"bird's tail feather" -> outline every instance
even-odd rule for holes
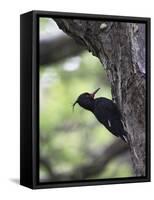
[[[121,136],[121,137],[124,142],[128,143],[128,140],[126,136],[124,135]]]
[[[121,134],[121,138],[124,142],[128,143],[127,133],[126,130],[122,136]]]

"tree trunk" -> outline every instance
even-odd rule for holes
[[[136,176],[145,176],[145,107],[145,75],[144,77],[145,69],[145,24],[140,24],[119,22],[91,21],[84,20],[62,19],[55,19],[56,22],[61,29],[77,41],[85,45],[86,48],[99,58],[102,64],[106,70],[107,76],[111,84],[112,94],[113,101],[117,104],[120,110],[123,117],[126,130],[128,133],[128,137],[131,154],[132,159]]]

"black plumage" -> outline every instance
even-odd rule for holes
[[[117,105],[111,100],[103,97],[95,98],[94,99],[95,95],[100,88],[99,88],[92,93],[91,94],[86,92],[80,95],[73,105],[73,109],[76,103],[77,103],[82,107],[92,112],[100,123],[101,123],[114,135],[118,137],[119,137],[126,142],[127,142],[127,133],[124,129],[124,127],[121,114],[117,107]]]

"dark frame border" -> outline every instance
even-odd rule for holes
[[[34,189],[39,188],[45,188],[66,187],[75,186],[96,185],[113,184],[128,183],[145,182],[149,182],[151,177],[151,168],[150,133],[150,68],[150,28],[151,22],[150,18],[116,16],[104,15],[83,14],[75,13],[54,12],[46,11],[32,11],[21,15],[21,25],[20,23],[21,30],[21,38],[20,42],[21,46],[21,60],[21,104],[21,124],[20,147],[20,184]],[[116,21],[134,23],[142,23],[146,24],[146,176],[141,177],[116,178],[91,180],[73,181],[51,182],[39,182],[39,17],[52,18],[68,18],[96,20]],[[22,105],[26,102],[29,109]],[[25,76],[29,83],[29,85],[26,84]],[[25,87],[27,92],[24,94]],[[31,145],[29,148],[29,143]]]

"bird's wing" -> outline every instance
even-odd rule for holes
[[[106,116],[105,117],[110,119],[112,116],[112,119],[119,120],[123,119],[122,118],[121,114],[118,108],[117,109],[117,105],[115,103],[114,104],[112,100],[104,98],[97,98],[95,105],[95,112],[103,113],[101,114]]]
[[[126,131],[124,130],[123,121],[122,123],[122,118],[121,114],[116,105],[111,100],[104,98],[99,98],[96,101],[94,112],[95,115],[98,120],[99,121],[114,135],[122,138],[124,134],[125,135],[126,135]]]

